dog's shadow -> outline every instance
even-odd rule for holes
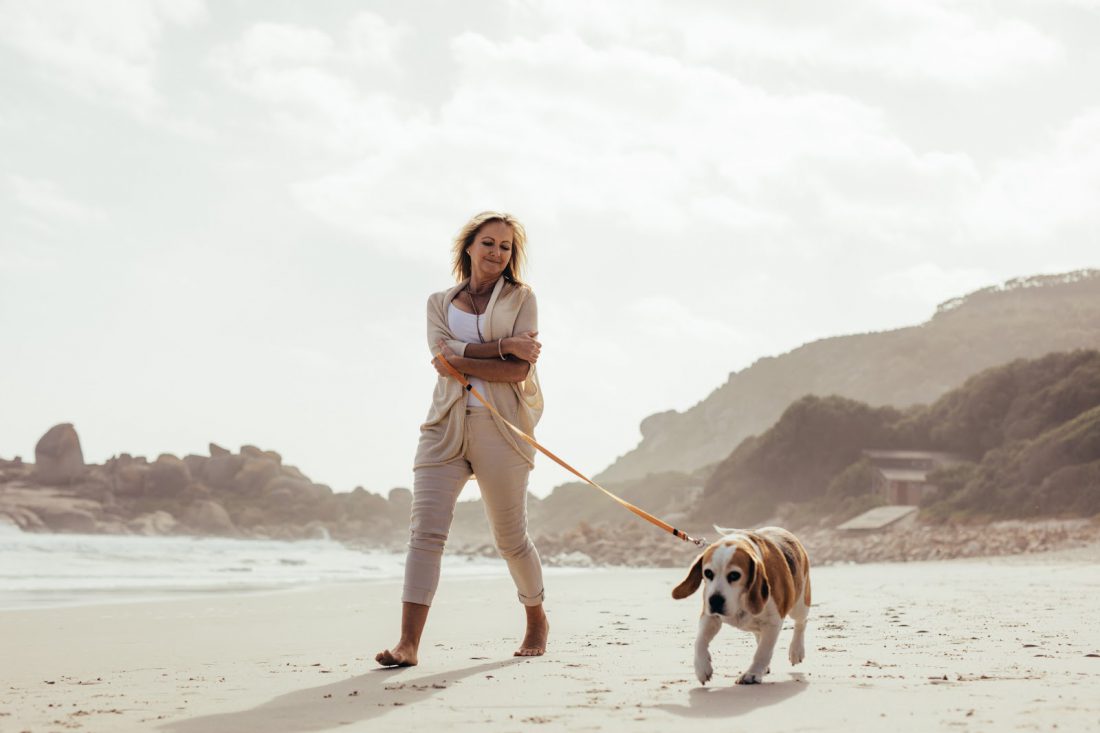
[[[803,673],[790,673],[790,679],[784,681],[770,682],[754,685],[732,685],[728,687],[698,687],[689,691],[689,705],[677,705],[659,704],[652,707],[686,717],[712,718],[735,717],[755,710],[782,702],[806,690],[809,686]]]

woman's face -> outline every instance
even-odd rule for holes
[[[496,220],[482,225],[475,235],[473,242],[466,250],[471,259],[472,272],[479,281],[494,280],[502,274],[510,261],[513,247],[513,232],[510,224]]]

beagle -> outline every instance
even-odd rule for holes
[[[694,663],[696,676],[703,685],[710,680],[713,673],[709,645],[720,629],[723,622],[755,634],[757,647],[750,666],[737,680],[737,684],[758,684],[770,670],[769,666],[784,618],[789,615],[795,622],[788,658],[793,666],[804,660],[804,636],[811,599],[808,555],[799,540],[787,530],[777,527],[766,527],[754,531],[714,528],[725,536],[706,548],[694,561],[686,577],[672,592],[673,599],[686,598],[694,593],[705,579],[706,583],[696,642]]]

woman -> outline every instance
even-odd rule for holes
[[[418,664],[418,649],[427,614],[438,583],[443,550],[460,490],[472,475],[476,476],[499,553],[505,558],[526,614],[526,633],[515,656],[539,656],[545,652],[549,625],[543,609],[544,589],[539,555],[527,534],[526,503],[528,473],[533,465],[534,449],[522,441],[454,378],[434,356],[439,352],[509,421],[531,435],[542,411],[542,397],[534,367],[541,348],[537,335],[537,304],[532,290],[519,279],[525,259],[525,229],[507,213],[481,212],[464,226],[454,241],[453,266],[458,285],[430,296],[427,309],[428,339],[438,377],[428,419],[423,423],[414,466],[414,488],[402,605],[401,637],[396,646],[376,654],[375,661],[384,666],[410,666]]]

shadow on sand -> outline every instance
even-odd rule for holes
[[[803,673],[791,673],[788,681],[766,683],[757,685],[732,685],[728,687],[695,688],[689,691],[689,705],[656,705],[652,707],[685,717],[712,718],[735,717],[755,710],[782,702],[808,689],[808,684]]]
[[[284,694],[249,710],[201,716],[160,725],[157,729],[174,733],[239,733],[243,731],[262,731],[266,733],[295,733],[328,729],[382,716],[399,706],[420,703],[458,680],[482,673],[489,673],[526,660],[519,657],[505,660],[485,663],[407,680],[400,679],[413,668],[381,668],[341,681]]]

